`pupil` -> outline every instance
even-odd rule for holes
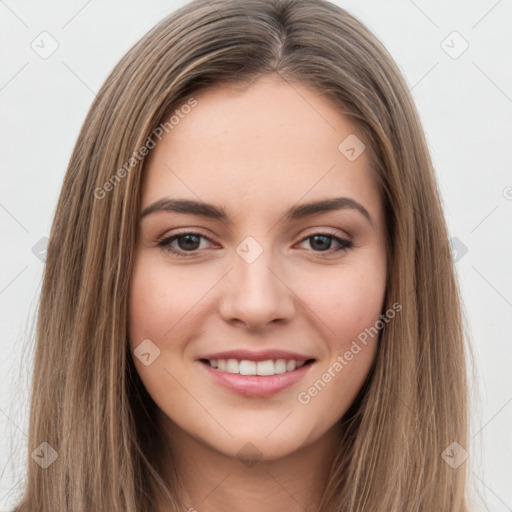
[[[195,235],[184,235],[178,239],[178,245],[179,245],[181,249],[186,250],[186,249],[190,250],[194,250],[199,248],[195,246],[199,244],[199,237]],[[188,244],[191,243],[192,247]],[[183,243],[183,240],[185,240],[185,243]]]
[[[323,241],[323,245],[321,242],[319,247],[317,244],[317,249],[324,250],[329,249],[332,240],[329,238],[325,236],[321,235],[314,235],[312,238],[312,242],[311,244],[313,248],[315,248],[316,242],[319,239]]]

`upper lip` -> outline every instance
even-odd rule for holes
[[[287,360],[306,361],[314,358],[294,352],[275,349],[268,349],[268,350],[256,352],[248,350],[233,350],[214,353],[202,356],[198,359],[220,359],[224,360],[231,359],[256,361],[274,360],[283,359]]]

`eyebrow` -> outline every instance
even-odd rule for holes
[[[229,221],[229,217],[223,208],[208,203],[185,199],[178,199],[162,198],[144,208],[141,214],[141,219],[153,213],[162,211],[195,215],[223,221]],[[352,209],[363,215],[373,227],[373,220],[370,214],[366,208],[358,202],[353,199],[346,197],[337,197],[319,201],[307,203],[292,207],[285,213],[285,220],[290,221],[302,219],[307,217],[326,212],[347,209]]]

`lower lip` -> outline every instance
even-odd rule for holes
[[[247,397],[268,397],[299,382],[313,366],[314,362],[306,364],[295,370],[281,374],[277,374],[272,376],[248,376],[221,371],[212,367],[207,363],[201,361],[197,361],[216,382],[226,388]]]

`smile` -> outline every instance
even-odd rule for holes
[[[247,375],[269,376],[290,372],[302,367],[305,364],[313,361],[313,359],[305,361],[287,360],[283,359],[259,361],[232,359],[221,359],[201,360],[207,363],[213,368],[233,374]]]
[[[298,383],[311,369],[315,361],[313,358],[305,361],[285,360],[281,359],[275,360],[257,361],[229,359],[211,359],[201,359],[197,361],[202,368],[215,383],[233,392],[248,397],[267,397],[275,394]]]

